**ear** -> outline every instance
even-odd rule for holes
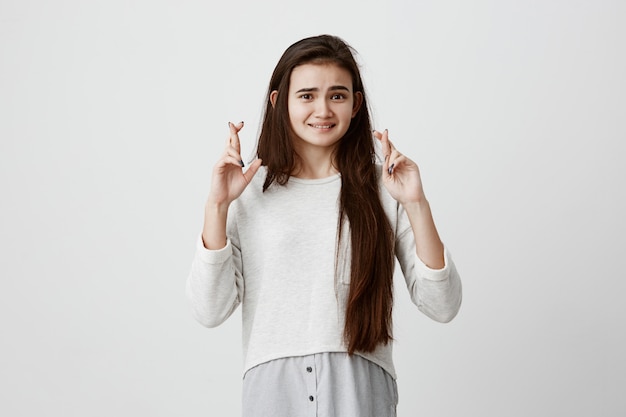
[[[273,90],[270,94],[269,98],[273,109],[274,108],[275,108],[276,101],[278,96],[278,92],[277,90]]]
[[[352,118],[354,118],[358,112],[362,104],[363,100],[363,95],[361,92],[357,92],[355,93],[354,94],[354,101],[352,114]]]

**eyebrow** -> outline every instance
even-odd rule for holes
[[[349,92],[350,90],[346,87],[341,85],[337,85],[335,86],[331,86],[328,91],[339,91],[337,90],[345,91]],[[295,92],[297,93],[308,92],[318,92],[320,88],[303,88]]]

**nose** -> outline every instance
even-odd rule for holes
[[[319,99],[316,108],[316,116],[322,118],[327,118],[332,116],[333,115],[329,101],[324,99]]]

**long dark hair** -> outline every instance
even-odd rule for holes
[[[380,201],[375,160],[376,160],[368,105],[359,69],[350,46],[337,36],[321,35],[300,40],[289,47],[283,54],[273,72],[268,89],[264,119],[262,124],[257,153],[267,168],[267,175],[263,187],[264,191],[274,182],[284,186],[296,168],[298,160],[291,139],[295,134],[292,129],[288,112],[288,95],[291,73],[295,67],[305,64],[334,64],[347,70],[352,76],[353,92],[362,94],[362,102],[347,131],[337,146],[334,162],[341,176],[342,183],[340,197],[338,225],[338,249],[345,222],[350,230],[351,263],[350,286],[346,309],[344,336],[350,355],[356,351],[371,352],[380,344],[387,344],[392,338],[391,324],[393,297],[394,243],[392,230]],[[279,91],[274,104],[270,103],[270,97],[273,91]]]

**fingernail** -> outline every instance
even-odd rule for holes
[[[391,165],[388,169],[388,174],[391,175],[394,167],[395,165],[395,163]]]
[[[242,169],[245,165],[242,159],[241,161],[240,159],[239,164],[241,165]]]
[[[244,125],[244,121],[242,121],[239,123],[243,126]]]
[[[228,126],[230,129],[231,125],[231,122],[228,122]]]

